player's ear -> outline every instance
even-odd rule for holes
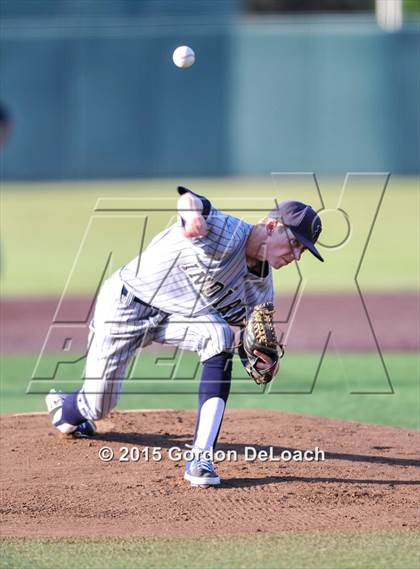
[[[264,219],[263,222],[265,226],[267,233],[270,237],[279,225],[279,221],[269,217],[269,218]]]

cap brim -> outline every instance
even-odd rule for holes
[[[298,232],[291,226],[287,226],[293,233],[296,238],[319,260],[324,263],[324,260],[313,243],[307,239]]]

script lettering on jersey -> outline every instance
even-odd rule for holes
[[[210,301],[212,306],[225,318],[228,323],[233,324],[240,324],[244,319],[246,315],[246,309],[241,298],[225,304],[223,303],[234,294],[235,290],[218,281],[211,276],[197,264],[191,264],[189,265],[184,265],[180,267],[190,279],[194,285],[201,285],[200,294]],[[221,291],[224,293],[220,296]]]

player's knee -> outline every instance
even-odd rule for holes
[[[218,341],[217,342],[217,353],[221,353],[227,350],[231,349],[234,343],[234,334],[228,323],[217,326],[218,331],[217,336]]]
[[[92,410],[90,410],[89,417],[92,420],[96,421],[104,419],[108,414],[108,412],[102,409],[98,409],[96,408]]]
[[[86,419],[94,421],[101,420],[105,418],[109,413],[111,409],[109,404],[105,405],[104,397],[97,397],[97,393],[93,394],[89,392],[81,391],[79,400],[78,405],[80,411]]]
[[[207,337],[203,337],[198,351],[200,358],[203,363],[214,356],[225,352],[229,352],[234,345],[234,334],[227,323],[218,323],[212,327]]]

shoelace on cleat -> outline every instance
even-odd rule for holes
[[[200,467],[201,468],[210,472],[212,472],[214,471],[212,461],[203,457],[200,457],[198,460],[198,464]]]

